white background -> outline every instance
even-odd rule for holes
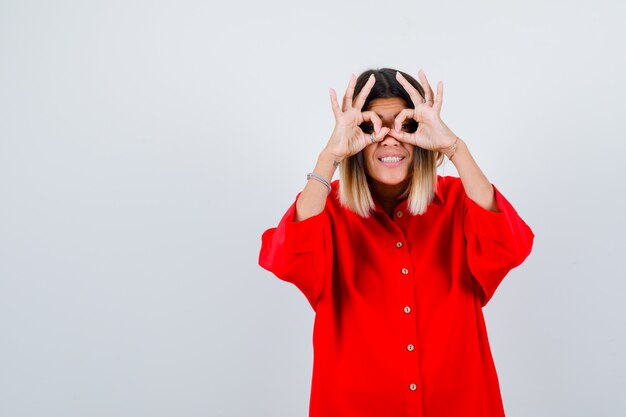
[[[351,73],[386,65],[414,74],[423,67],[433,84],[445,80],[444,120],[468,145],[478,164],[536,233],[532,255],[508,275],[484,311],[508,417],[619,417],[626,411],[626,304],[624,160],[626,153],[624,129],[626,11],[621,2],[511,1],[292,2],[130,1],[0,1],[0,416],[151,416],[290,417],[307,415],[311,368],[313,312],[301,292],[256,266],[262,232],[277,222],[303,185],[334,125],[327,92],[330,86],[342,93]],[[449,161],[441,173],[457,175]]]

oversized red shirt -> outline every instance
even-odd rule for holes
[[[334,181],[323,212],[304,221],[294,222],[295,203],[289,208],[277,227],[263,233],[259,264],[281,279],[295,284],[304,294],[315,311],[313,338],[314,357],[310,404],[310,417],[502,417],[504,413],[498,379],[490,349],[482,309],[507,273],[530,254],[534,234],[503,195],[494,187],[498,213],[481,208],[466,195],[460,178],[439,175],[436,196],[423,215],[414,216],[408,212],[406,199],[396,207],[391,219],[379,204],[370,218],[362,218],[339,204],[338,181]]]

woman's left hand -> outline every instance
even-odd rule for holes
[[[397,116],[394,121],[394,127],[388,134],[400,141],[418,146],[424,149],[442,152],[453,145],[457,139],[456,135],[452,132],[442,120],[440,116],[443,94],[443,83],[440,81],[437,86],[437,94],[433,98],[433,92],[423,71],[421,69],[418,74],[419,79],[424,89],[425,97],[422,97],[418,91],[398,72],[395,77],[408,93],[414,105],[414,109],[404,109]],[[402,126],[406,119],[412,119],[419,123],[416,132],[410,133],[402,130]]]

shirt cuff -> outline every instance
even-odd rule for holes
[[[510,203],[499,191],[492,183],[495,199],[499,212],[494,212],[480,206],[465,195],[465,203],[468,210],[468,214],[475,225],[476,234],[480,237],[500,241],[507,241],[511,234],[511,231],[515,229],[514,225],[519,217],[518,213]]]
[[[323,236],[324,222],[326,214],[325,210],[318,214],[301,221],[294,221],[296,206],[298,196],[296,200],[284,215],[279,228],[283,227],[286,245],[288,250],[293,253],[302,253],[316,251],[323,243]]]

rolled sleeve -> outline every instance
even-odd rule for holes
[[[284,229],[285,239],[288,245],[287,250],[296,253],[301,253],[312,252],[323,246],[323,235],[322,231],[324,226],[326,214],[324,211],[319,214],[298,222],[293,220],[295,216],[296,203],[294,202],[283,217],[278,227]]]
[[[465,195],[464,200],[464,228],[467,244],[467,254],[470,271],[480,286],[479,297],[483,307],[491,298],[500,283],[510,270],[521,264],[530,254],[534,238],[534,234],[530,228],[522,219],[514,208],[495,186],[493,186],[495,199],[499,212],[494,212],[483,208]]]
[[[329,228],[330,228],[328,215],[325,210],[319,214],[298,222],[294,221],[297,199],[283,216],[277,227],[269,229],[263,233],[261,249],[259,257],[259,265],[276,275],[280,279],[294,284],[300,289],[314,308],[323,286],[323,276],[328,262],[329,246],[331,245]]]

